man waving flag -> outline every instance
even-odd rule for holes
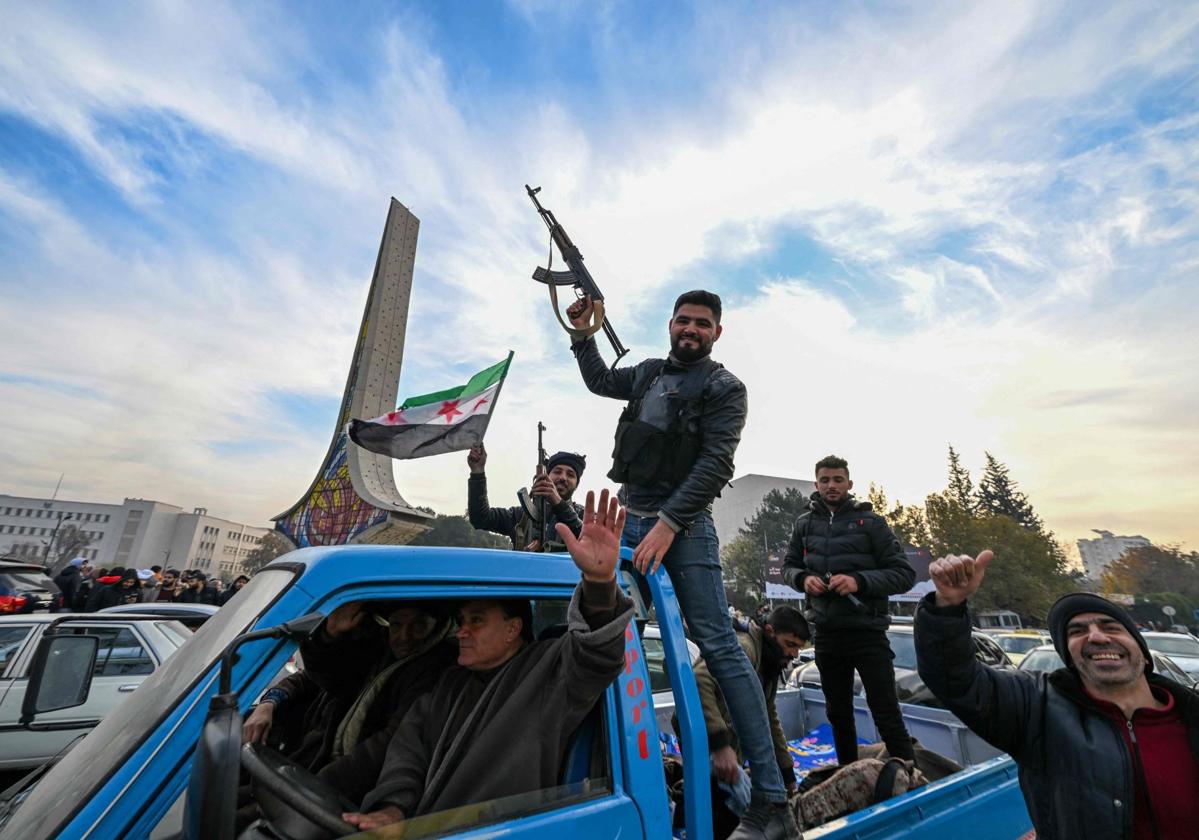
[[[348,431],[351,440],[365,449],[397,459],[412,459],[468,449],[482,441],[490,416],[512,359],[510,352],[508,358],[474,375],[465,385],[408,399],[394,411],[368,421],[351,419]]]

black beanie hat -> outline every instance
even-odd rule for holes
[[[1048,617],[1048,625],[1055,649],[1069,670],[1076,670],[1068,650],[1067,627],[1068,623],[1074,616],[1084,613],[1099,613],[1110,616],[1122,624],[1137,642],[1144,656],[1146,673],[1153,670],[1153,661],[1148,645],[1127,611],[1113,602],[1099,596],[1088,593],[1073,593],[1060,597],[1051,608]]]
[[[562,451],[555,454],[548,459],[547,464],[547,472],[552,470],[558,465],[565,465],[571,467],[574,471],[578,480],[582,477],[586,464],[585,456],[579,454]]]

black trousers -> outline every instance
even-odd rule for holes
[[[825,630],[818,628],[815,641],[815,661],[820,673],[822,690],[826,701],[826,715],[833,730],[834,741],[839,764],[844,765],[857,760],[857,737],[854,713],[854,671],[860,675],[870,710],[879,733],[891,756],[912,760],[916,758],[911,738],[904,725],[896,694],[892,652],[885,631],[880,629]]]

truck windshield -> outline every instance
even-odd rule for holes
[[[6,837],[55,837],[64,822],[84,803],[90,800],[112,773],[209,670],[227,645],[237,636],[249,629],[266,608],[290,585],[296,573],[286,569],[268,569],[256,574],[239,595],[218,611],[150,677],[65,756],[30,792],[4,829]]]

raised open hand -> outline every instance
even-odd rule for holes
[[[994,558],[993,552],[989,549],[981,552],[975,559],[967,555],[950,555],[939,559],[930,564],[929,574],[936,588],[936,602],[938,606],[949,606],[961,604],[977,591],[982,582],[987,568]]]
[[[620,540],[625,520],[625,511],[614,496],[610,497],[607,489],[601,492],[597,509],[594,491],[588,491],[586,498],[583,526],[580,537],[576,538],[567,525],[558,522],[556,529],[560,538],[565,544],[575,564],[582,572],[584,579],[595,582],[608,582],[614,578],[619,556]]]

